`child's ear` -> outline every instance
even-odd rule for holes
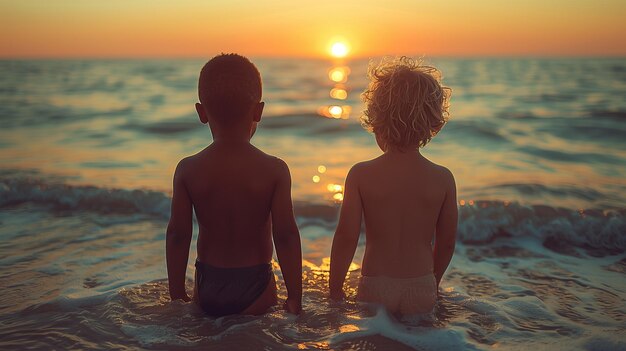
[[[201,103],[196,103],[195,106],[197,112],[201,123],[205,124],[208,123],[208,117],[204,108]]]
[[[264,107],[264,102],[260,102],[254,106],[253,109],[253,121],[258,123],[259,122],[260,122],[262,114]]]

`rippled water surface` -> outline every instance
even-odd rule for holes
[[[0,286],[0,349],[287,349],[386,350],[421,349],[561,349],[626,350],[626,222],[626,180],[626,63],[621,59],[433,59],[453,91],[451,121],[424,151],[425,156],[452,169],[459,188],[460,223],[456,253],[442,285],[440,304],[432,318],[399,321],[376,307],[359,305],[353,300],[364,243],[360,243],[348,284],[350,294],[346,303],[329,303],[325,297],[331,240],[345,174],[353,163],[379,155],[374,139],[359,126],[359,94],[365,86],[367,61],[337,62],[266,59],[256,61],[264,79],[265,116],[253,141],[257,146],[286,160],[292,170],[294,199],[303,242],[305,286],[304,314],[296,318],[277,309],[262,317],[232,316],[216,319],[205,317],[194,305],[168,301],[164,255],[164,230],[168,219],[171,175],[178,159],[202,149],[211,140],[209,130],[198,122],[193,106],[200,61],[0,61]],[[282,299],[286,296],[279,269],[275,266]],[[192,252],[188,272],[190,288],[194,256]],[[348,74],[332,82],[334,70]]]

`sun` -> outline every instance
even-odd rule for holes
[[[335,41],[331,46],[330,51],[331,55],[337,58],[341,58],[345,57],[348,53],[349,52],[349,48],[347,43],[343,41]]]

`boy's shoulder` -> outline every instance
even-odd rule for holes
[[[426,158],[424,158],[428,163],[432,170],[432,173],[439,184],[442,184],[446,191],[446,192],[450,191],[454,191],[456,188],[456,181],[452,172],[446,167],[442,165],[433,162]]]
[[[355,175],[361,173],[365,171],[369,168],[372,167],[373,163],[374,160],[368,160],[366,161],[362,161],[355,164],[351,167],[348,173],[349,174]]]
[[[269,154],[263,151],[252,145],[253,148],[260,162],[266,163],[270,167],[274,168],[278,170],[289,170],[287,163],[279,157]]]
[[[178,163],[176,167],[176,173],[183,174],[192,171],[201,161],[208,148],[206,148],[192,155],[187,156],[182,158]]]
[[[270,167],[282,168],[286,168],[288,167],[285,161],[278,157],[264,152],[252,145],[250,145],[250,149],[247,158],[251,158],[258,162],[265,164]],[[178,168],[193,168],[195,164],[202,163],[210,159],[214,158],[215,154],[211,155],[211,149],[210,146],[194,154],[183,158],[178,163]]]
[[[444,177],[453,177],[453,175],[451,171],[446,167],[442,165],[436,163],[424,157],[424,158],[430,167],[436,172],[440,175]]]
[[[368,172],[374,165],[373,160],[362,161],[353,165],[349,170],[346,177],[346,182],[353,183],[353,184],[360,183],[359,178],[361,178],[368,173]]]
[[[248,155],[245,162],[249,162],[255,170],[255,177],[264,177],[268,179],[278,180],[279,179],[287,181],[291,178],[289,168],[286,162],[280,158],[263,152],[255,148],[253,151],[253,156]],[[174,174],[174,178],[183,181],[196,177],[197,174],[205,172],[208,169],[216,169],[210,165],[216,162],[220,162],[220,159],[214,159],[205,149],[195,154],[182,158],[178,163]]]
[[[423,158],[431,171],[430,173],[434,176],[434,179],[436,179],[448,189],[452,187],[456,187],[455,183],[455,179],[453,173],[445,166],[436,163],[432,161],[425,157]]]
[[[197,154],[189,156],[187,156],[182,158],[178,163],[176,167],[176,173],[184,173],[192,164]]]

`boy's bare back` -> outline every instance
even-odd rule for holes
[[[351,172],[353,182],[346,186],[358,189],[361,201],[366,230],[366,239],[368,243],[363,261],[362,274],[369,276],[385,276],[397,278],[417,277],[433,272],[432,244],[435,232],[444,232],[442,227],[437,231],[437,218],[449,218],[448,211],[456,210],[455,186],[452,174],[444,167],[434,164],[417,152],[410,153],[386,153],[375,159],[357,164]]]
[[[271,261],[273,250],[272,246],[271,227],[272,200],[279,201],[281,193],[275,194],[276,190],[280,191],[288,180],[289,174],[286,165],[282,160],[264,153],[249,143],[215,142],[200,152],[181,161],[177,176],[185,186],[194,207],[199,227],[199,234],[197,246],[199,260],[217,267],[233,267],[250,266]],[[281,209],[275,208],[275,212]]]

